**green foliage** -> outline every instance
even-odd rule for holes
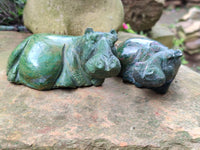
[[[200,66],[197,66],[196,68],[199,72],[200,70]]]
[[[179,11],[182,9],[179,7],[178,7],[174,10]]]
[[[170,23],[169,28],[172,29],[176,28],[175,24],[171,24]]]
[[[22,17],[23,13],[23,9],[26,2],[26,0],[0,0],[0,24],[3,25],[12,25],[17,24],[19,25],[23,24]]]
[[[193,6],[196,8],[200,9],[200,6]]]
[[[147,34],[146,34],[142,31],[138,32],[134,31],[129,24],[125,24],[128,26],[128,29],[121,28],[120,31],[122,31],[134,34],[138,34],[143,36],[147,36]]]
[[[178,39],[180,38],[174,38],[173,40],[173,44],[175,48],[178,48],[182,50],[184,49],[184,39],[182,38]]]
[[[182,38],[178,39],[180,38],[174,38],[173,41],[174,49],[178,49],[182,51],[183,53],[184,47],[184,39]],[[188,64],[188,61],[185,59],[184,54],[181,58],[181,62],[183,65]]]

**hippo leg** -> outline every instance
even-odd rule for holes
[[[150,88],[153,90],[157,93],[161,94],[165,94],[167,92],[172,81],[166,83],[162,86],[160,87]]]
[[[18,45],[16,49],[13,51],[8,60],[7,72],[8,80],[8,81],[13,82],[17,84],[20,84],[19,79],[19,61],[22,54],[29,41],[30,38],[26,39],[22,42],[22,43]]]
[[[72,71],[68,70],[70,69],[69,65],[70,67],[70,63],[68,63],[67,58],[68,57],[66,51],[71,52],[69,49],[68,51],[69,47],[69,46],[64,45],[62,49],[62,67],[61,71],[62,70],[55,84],[54,83],[54,88],[60,88],[58,87],[63,88],[68,87],[72,88],[76,88],[76,86],[72,79]],[[70,54],[69,58],[73,59],[74,57],[74,55]]]
[[[124,70],[127,70],[123,73],[122,77],[123,75],[123,81],[125,82],[129,82],[134,84],[135,83],[135,79],[133,77],[133,68],[132,70],[133,66],[132,68],[131,66],[126,68],[129,68]]]
[[[94,86],[101,86],[103,83],[105,79],[92,79],[91,82]]]

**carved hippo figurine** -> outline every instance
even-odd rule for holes
[[[93,86],[99,86],[103,83],[105,78],[116,76],[119,74],[121,67],[119,60],[113,55],[112,51],[115,49],[114,44],[117,40],[117,34],[114,29],[109,33],[98,32],[94,32],[92,28],[87,28],[83,36],[66,36],[62,35],[42,34],[36,34],[31,36],[26,39],[20,44],[16,48],[9,57],[7,71],[8,81],[18,84],[23,84],[29,87],[39,90],[47,90],[55,88],[63,88],[67,87],[72,88],[95,85]]]
[[[120,74],[122,77],[124,82],[134,83],[137,87],[141,87],[148,88],[152,89],[159,93],[166,93],[169,87],[171,82],[172,82],[176,75],[181,63],[180,57],[182,56],[182,52],[179,50],[168,49],[167,47],[156,41],[144,38],[133,38],[127,40],[119,45],[118,49],[113,53],[117,56],[121,63],[122,68]]]

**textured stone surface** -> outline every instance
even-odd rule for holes
[[[177,33],[179,37],[184,39],[185,42],[193,41],[199,39],[200,39],[200,31],[198,31],[194,33],[187,35],[181,31],[180,31]]]
[[[200,49],[200,37],[199,39],[192,41],[186,43],[186,48],[190,50],[193,50]]]
[[[173,46],[173,39],[175,36],[175,34],[170,31],[166,26],[159,24],[160,25],[155,25],[152,29],[152,31],[150,33],[151,38],[157,41],[170,48],[174,47]],[[118,31],[118,37],[120,41],[116,42],[119,43],[131,38],[147,38],[147,37],[142,35],[129,33],[120,31],[119,33]]]
[[[197,54],[200,52],[200,9],[196,8],[193,8],[189,9],[188,13],[183,16],[177,24],[177,34],[179,37],[184,39],[185,47],[184,51],[191,55],[193,54]]]
[[[142,31],[151,29],[151,28],[159,19],[162,13],[164,2],[164,0],[143,0],[142,2],[139,0],[122,0],[124,6],[125,16],[125,22],[130,24],[134,31]]]
[[[119,31],[118,34],[118,39],[120,39],[116,42],[116,46],[117,46],[122,42],[128,39],[133,38],[147,38],[147,37],[142,35],[130,33],[121,31]]]
[[[81,88],[74,90],[70,90],[66,89],[49,91],[37,91],[21,85],[14,85],[8,82],[5,75],[7,59],[12,50],[21,41],[17,38],[25,36],[11,32],[0,32],[0,41],[5,40],[1,42],[0,53],[0,149],[54,149],[85,149],[89,150],[106,149],[118,150],[127,149],[140,150],[144,149],[153,150],[167,149],[172,150],[199,150],[200,144],[200,75],[192,71],[186,67],[182,66],[175,80],[170,87],[167,95],[160,95],[156,94],[150,90],[137,88],[132,85],[122,83],[120,78],[107,79],[102,87],[97,87]]]
[[[195,7],[200,6],[200,1],[198,0],[166,0],[166,5],[165,3],[166,7],[171,6],[176,7],[179,6],[177,7],[184,6],[186,5],[188,7]]]
[[[158,41],[164,45],[170,48],[174,47],[173,46],[173,40],[175,36],[175,35],[172,31],[168,30],[170,29],[165,25],[157,23],[156,25],[152,27],[152,29],[150,33],[151,38],[157,41]]]
[[[96,31],[108,32],[112,29],[116,29],[116,30],[120,28],[123,22],[124,14],[123,10],[123,6],[120,0],[89,0],[85,1],[59,0],[50,0],[46,1],[36,0],[28,0],[24,10],[24,23],[28,29],[29,29],[34,33],[54,33],[72,35],[82,35],[87,27],[92,27]]]
[[[199,31],[200,29],[200,21],[191,20],[187,20],[189,21],[180,22],[176,25],[178,30],[180,30],[184,32],[186,34],[191,34]]]
[[[195,7],[194,7],[190,9],[189,9],[188,13],[183,16],[180,20],[184,20],[183,21],[190,19],[195,20],[200,20],[200,9]]]

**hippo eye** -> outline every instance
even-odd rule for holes
[[[94,44],[95,43],[102,37],[99,35],[93,35],[95,36],[91,36],[91,42],[92,40]]]
[[[167,59],[171,59],[173,57],[170,53],[167,57]]]
[[[95,42],[96,40],[96,36],[92,36],[91,35],[90,40]]]
[[[168,62],[169,61],[172,61],[174,59],[173,56],[171,56],[167,57]]]

